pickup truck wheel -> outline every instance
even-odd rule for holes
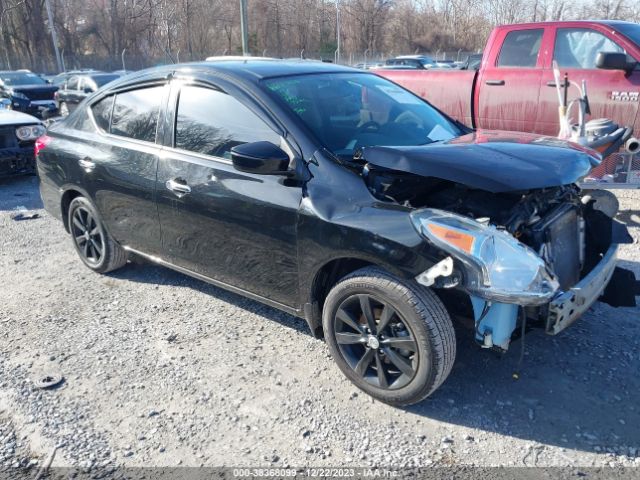
[[[112,239],[106,231],[95,208],[86,197],[76,197],[70,202],[68,213],[68,224],[74,246],[83,263],[91,269],[99,273],[104,273],[115,270],[125,265],[127,261],[127,253],[119,244]]]
[[[345,277],[334,286],[327,297],[323,310],[323,326],[327,342],[332,355],[342,372],[359,388],[380,401],[396,406],[410,405],[423,400],[439,387],[449,375],[454,362],[456,351],[455,333],[449,316],[443,304],[432,291],[410,281],[401,280],[376,267],[365,267]]]

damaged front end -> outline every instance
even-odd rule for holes
[[[631,241],[625,226],[616,221],[617,203],[615,196],[608,191],[583,192],[574,183],[590,169],[589,152],[572,151],[576,161],[571,162],[563,148],[565,168],[546,169],[536,177],[537,160],[531,156],[518,158],[521,168],[514,164],[508,173],[493,171],[480,163],[448,164],[446,169],[432,169],[430,146],[417,149],[397,149],[401,162],[391,163],[385,160],[392,157],[391,147],[384,147],[383,153],[377,147],[363,151],[363,176],[371,192],[381,200],[399,203],[411,208],[411,219],[416,229],[439,253],[442,260],[429,270],[418,276],[416,280],[424,285],[447,289],[456,288],[467,293],[471,301],[477,341],[484,347],[506,350],[519,323],[542,327],[548,334],[557,334],[575,321],[599,298],[615,306],[635,305],[635,281],[616,289],[615,295],[607,295],[606,288],[613,277],[625,277],[629,273],[616,266],[617,245]],[[507,158],[505,150],[493,144],[493,153]],[[507,175],[514,179],[509,188]]]

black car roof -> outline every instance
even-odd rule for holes
[[[252,82],[256,82],[262,79],[275,77],[319,73],[338,73],[342,72],[349,73],[364,73],[362,70],[318,61],[292,60],[279,60],[251,59],[245,60],[223,60],[207,61],[160,66],[139,71],[122,78],[120,82],[116,81],[113,86],[117,88],[120,85],[131,83],[156,75],[167,75],[173,72],[187,74],[194,71],[203,72],[209,71],[222,73]]]
[[[316,61],[294,60],[239,60],[227,61],[223,60],[221,61],[210,61],[193,64],[199,68],[211,68],[228,73],[246,77],[253,77],[259,79],[274,77],[318,73],[331,73],[361,71],[353,68],[334,64]]]

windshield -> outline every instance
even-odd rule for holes
[[[0,74],[0,77],[5,85],[12,86],[27,85],[46,84],[46,81],[41,78],[37,75],[32,73],[26,73],[18,72],[6,73],[7,72]]]
[[[97,87],[101,87],[106,84],[120,77],[120,75],[114,74],[112,75],[105,75],[95,76],[91,77],[91,78],[96,85]]]
[[[368,146],[416,146],[453,138],[462,133],[456,125],[420,98],[383,78],[367,73],[337,73],[333,74],[316,74],[274,78],[265,81],[266,87],[289,107],[329,150],[338,156],[351,158],[356,150]]]
[[[640,24],[628,23],[629,24],[615,24],[615,28],[621,33],[634,43],[640,47]]]

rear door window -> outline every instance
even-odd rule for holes
[[[536,67],[539,52],[544,29],[530,29],[526,30],[517,30],[509,32],[506,36],[503,43],[498,60],[498,67],[517,67],[532,68]]]
[[[179,94],[175,132],[175,147],[197,153],[230,159],[230,151],[232,147],[249,142],[268,141],[280,145],[280,137],[253,112],[239,101],[226,93],[210,88],[195,86],[183,86]]]
[[[583,69],[595,69],[597,56],[599,52],[612,53],[624,53],[624,49],[604,35],[591,29],[569,28],[562,28],[557,30],[554,52],[554,58],[560,67]]]
[[[155,142],[158,119],[161,103],[164,96],[164,86],[154,86],[132,90],[116,94],[111,121],[110,132],[116,135],[149,142]]]

